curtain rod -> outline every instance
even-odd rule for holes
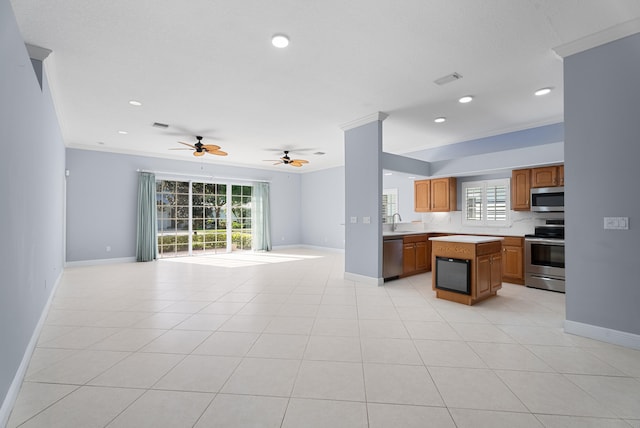
[[[151,173],[155,174],[166,175],[181,176],[199,178],[217,179],[234,181],[238,181],[261,182],[270,183],[270,180],[258,179],[237,178],[229,177],[224,177],[208,175],[200,175],[180,173],[175,172],[157,171],[142,169],[138,169],[135,171],[140,172]]]

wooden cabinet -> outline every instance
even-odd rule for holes
[[[555,187],[560,185],[558,181],[558,166],[550,166],[548,167],[543,167],[535,168],[531,169],[531,188],[548,187]],[[562,172],[563,176],[565,174]]]
[[[429,271],[431,267],[430,247],[427,234],[420,234],[416,235],[408,235],[403,237],[403,270],[402,277],[408,276]]]
[[[511,209],[516,211],[521,210],[525,211],[530,210],[530,188],[551,187],[564,186],[564,165],[553,166],[514,170],[512,171],[511,186]]]
[[[531,169],[512,170],[511,189],[511,210],[530,210],[530,194],[531,182],[530,184]]]
[[[559,165],[558,168],[557,174],[558,180],[558,184],[559,186],[563,186],[565,185],[564,180],[564,165]]]
[[[432,240],[432,263],[436,262],[436,257],[470,260],[471,289],[469,295],[436,287],[437,271],[432,276],[432,287],[436,292],[436,297],[469,305],[496,295],[498,290],[502,287],[502,245],[500,240],[483,241],[482,237],[454,236],[447,240]]]
[[[503,281],[516,284],[524,285],[524,239],[519,237],[504,237],[502,249],[502,271]]]
[[[476,263],[476,288],[474,297],[478,300],[480,300],[495,294],[497,290],[501,288],[502,280],[502,259],[500,253],[494,253],[496,254],[485,255],[478,257]]]
[[[457,181],[455,177],[442,178],[427,180],[418,180],[414,182],[414,208],[416,212],[440,212],[455,211],[457,208]]]
[[[415,212],[426,212],[430,211],[431,187],[431,180],[418,180],[414,182],[414,208]]]

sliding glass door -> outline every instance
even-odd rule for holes
[[[158,257],[170,257],[190,255],[212,254],[237,250],[251,250],[252,202],[252,186],[186,181],[158,180],[156,184],[157,188],[158,238]],[[231,204],[226,203],[231,199]]]
[[[226,213],[227,203],[227,184],[194,183],[192,185],[192,254],[200,254],[222,252],[227,252],[227,217]]]

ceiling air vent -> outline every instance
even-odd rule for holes
[[[456,81],[462,78],[463,76],[456,72],[453,73],[435,80],[434,82],[438,85],[444,85],[451,82]]]
[[[155,127],[165,129],[169,127],[169,125],[167,124],[156,122],[154,122],[152,126]]]

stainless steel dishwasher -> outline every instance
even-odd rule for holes
[[[383,240],[383,278],[386,280],[396,278],[403,273],[403,239],[399,238],[400,239],[387,239]]]

